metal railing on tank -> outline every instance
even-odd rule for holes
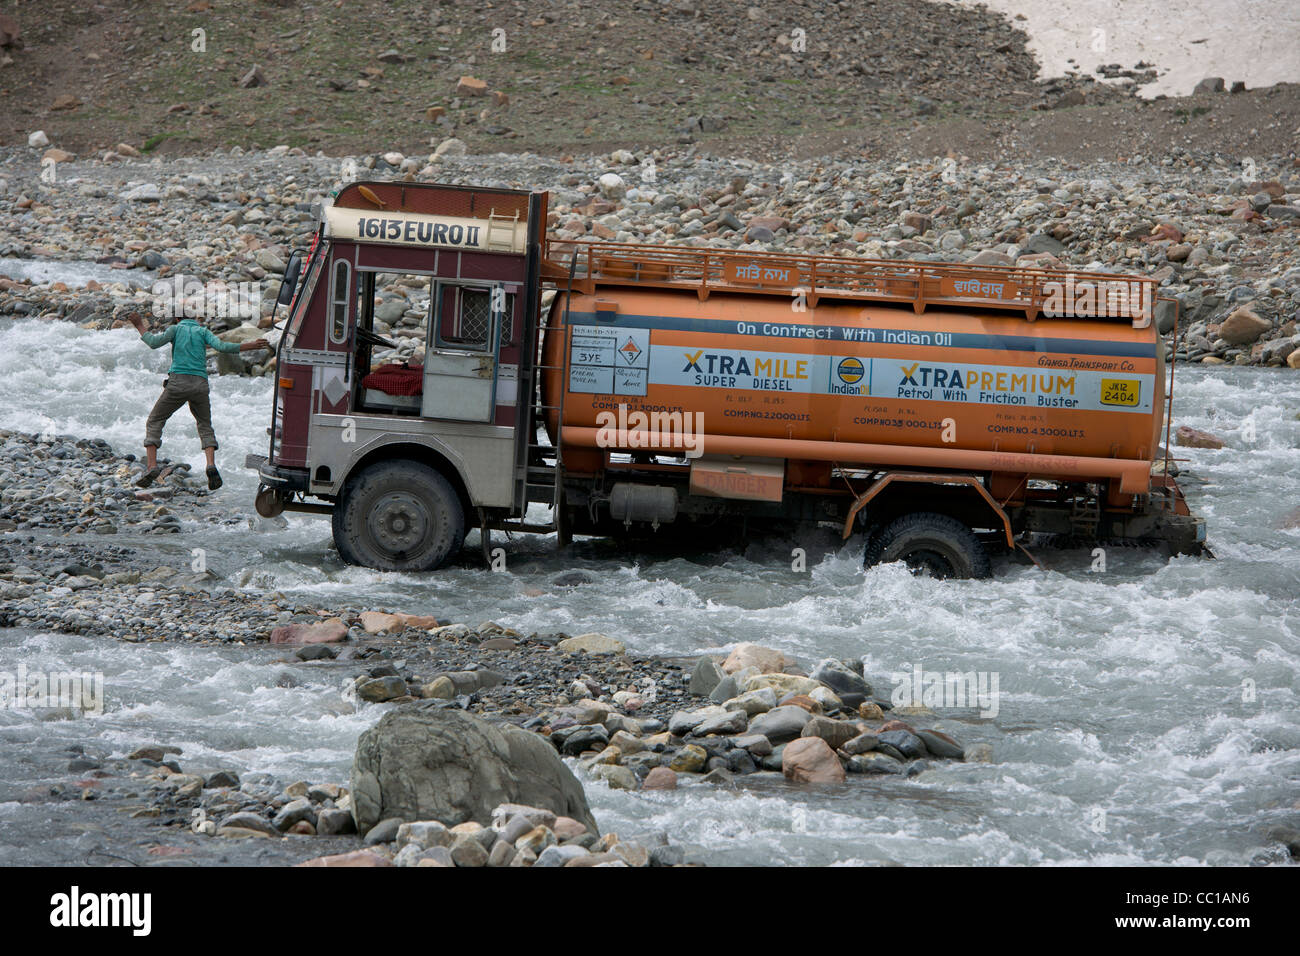
[[[1159,281],[1152,278],[1106,273],[1021,267],[740,251],[678,246],[547,239],[546,258],[553,262],[576,262],[574,289],[590,295],[597,286],[621,285],[695,291],[702,301],[715,291],[786,295],[802,290],[810,308],[822,298],[868,300],[910,304],[918,315],[931,306],[998,309],[1022,312],[1027,320],[1062,317],[1137,322],[1149,321],[1153,315]]]

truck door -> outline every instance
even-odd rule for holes
[[[432,307],[435,320],[431,322],[424,366],[422,417],[473,422],[490,422],[494,413],[501,322],[506,296],[501,286],[440,281],[435,283]]]

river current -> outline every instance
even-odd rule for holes
[[[1207,520],[1215,561],[1111,548],[1099,573],[1087,551],[1048,553],[1045,569],[1000,562],[991,582],[933,582],[892,566],[863,571],[860,541],[766,539],[718,552],[710,541],[628,558],[604,541],[581,541],[563,555],[548,538],[497,539],[508,555],[505,573],[488,574],[472,549],[454,566],[432,575],[385,574],[343,565],[331,547],[328,520],[290,515],[283,529],[187,524],[181,536],[116,539],[180,567],[194,547],[206,548],[209,566],[234,586],[336,605],[424,612],[474,623],[489,619],[522,630],[606,631],[640,653],[714,654],[741,640],[777,647],[809,667],[822,657],[861,657],[878,695],[890,697],[917,666],[926,672],[975,672],[997,680],[996,716],[962,706],[941,710],[945,727],[965,744],[990,743],[993,763],[944,763],[911,779],[852,778],[843,787],[812,789],[742,778],[738,790],[686,784],[677,792],[629,793],[584,781],[600,826],[628,833],[661,828],[719,863],[1190,864],[1281,861],[1262,836],[1272,824],[1293,823],[1300,794],[1300,533],[1284,519],[1300,502],[1300,377],[1286,369],[1186,368],[1177,375],[1176,422],[1212,431],[1228,441],[1224,450],[1181,449],[1188,501]],[[357,736],[381,716],[382,704],[356,711],[335,686],[307,676],[295,687],[266,686],[268,648],[141,645],[11,629],[0,633],[3,667],[103,671],[107,691],[103,716],[44,722],[27,710],[0,712],[0,863],[62,859],[40,842],[50,814],[14,800],[46,771],[31,755],[78,742],[119,753],[156,739],[184,747],[184,764],[271,773],[283,779],[345,780]],[[132,331],[92,332],[61,322],[0,320],[0,428],[108,439],[119,451],[136,451],[167,366],[167,350],[151,352]],[[245,453],[265,453],[271,381],[214,376],[213,407],[228,506],[251,511],[256,478],[241,469]],[[203,455],[184,409],[166,431],[163,455],[201,465]],[[551,585],[556,574],[577,566],[595,578],[574,590]],[[791,552],[807,550],[807,570],[793,570]]]

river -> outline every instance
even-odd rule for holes
[[[1086,551],[1048,554],[1047,570],[1001,562],[992,581],[942,582],[912,577],[896,566],[862,571],[860,541],[838,548],[832,536],[762,541],[718,554],[707,540],[687,552],[623,557],[602,541],[583,541],[561,555],[550,538],[502,538],[508,570],[487,574],[470,550],[455,566],[431,575],[386,574],[344,566],[331,548],[328,520],[289,515],[285,529],[189,523],[181,536],[116,539],[179,566],[196,546],[208,550],[208,566],[234,585],[338,605],[435,613],[451,620],[493,620],[521,630],[606,631],[637,651],[696,656],[747,640],[779,648],[808,666],[821,657],[862,657],[878,694],[888,697],[909,670],[979,672],[998,680],[997,715],[986,719],[971,708],[944,711],[945,724],[964,744],[991,743],[992,764],[944,763],[912,779],[851,778],[842,788],[810,789],[744,778],[736,791],[689,784],[676,792],[630,793],[585,781],[599,824],[626,834],[655,828],[702,847],[715,863],[1096,864],[1248,863],[1260,853],[1268,826],[1294,820],[1300,773],[1300,608],[1300,530],[1284,528],[1284,516],[1299,503],[1300,376],[1287,370],[1197,367],[1179,371],[1176,420],[1224,436],[1224,451],[1185,449],[1189,501],[1207,519],[1216,561],[1112,549],[1100,574]],[[30,711],[0,710],[0,862],[59,861],[63,852],[41,845],[50,814],[13,798],[48,775],[49,754],[76,743],[120,754],[149,740],[180,744],[185,765],[275,774],[282,779],[345,780],[357,735],[379,718],[383,704],[356,713],[330,681],[304,673],[296,687],[266,686],[267,647],[138,646],[81,637],[0,630],[5,667],[103,671],[107,701],[103,716],[41,722]],[[91,332],[65,322],[0,320],[0,428],[106,438],[120,451],[136,450],[167,365],[167,350],[149,351],[132,331]],[[212,379],[214,417],[229,506],[250,508],[256,480],[241,468],[245,453],[265,453],[270,380],[222,377]],[[202,466],[193,424],[182,410],[166,432],[163,454]],[[590,570],[596,581],[571,590],[549,586],[557,572],[574,567]],[[796,546],[810,553],[805,573],[790,569]]]

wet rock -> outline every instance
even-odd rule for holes
[[[394,865],[392,861],[381,855],[370,850],[360,849],[346,853],[313,858],[295,865],[301,867],[349,868],[364,867],[390,867]]]
[[[871,752],[878,746],[879,740],[874,734],[866,733],[857,736],[844,743],[838,750],[848,756]]]
[[[810,678],[826,685],[843,698],[849,696],[869,697],[872,692],[871,686],[859,672],[843,662],[828,658],[819,662],[810,674]]]
[[[692,744],[683,747],[673,757],[667,768],[672,771],[682,773],[697,773],[703,770],[708,759],[708,755],[704,748],[697,745]]]
[[[893,748],[906,757],[914,759],[926,756],[928,752],[922,740],[914,733],[904,730],[891,730],[877,734],[878,739],[877,750],[882,744]]]
[[[361,681],[356,687],[357,696],[362,700],[379,703],[388,701],[407,695],[408,691],[406,682],[399,677],[391,676],[384,676]]]
[[[784,750],[782,760],[782,772],[786,778],[798,783],[837,783],[845,781],[845,772],[831,746],[820,737],[802,737],[788,743]]]
[[[762,687],[739,695],[724,702],[723,707],[728,710],[735,710],[743,712],[747,717],[753,717],[771,710],[778,705],[778,696],[776,690],[771,687]]]
[[[642,782],[641,789],[646,790],[677,790],[677,774],[673,769],[663,766],[658,766],[651,769]]]
[[[626,767],[612,764],[599,764],[591,768],[592,775],[598,779],[603,780],[611,789],[634,790],[638,789],[638,782],[634,773]]]
[[[594,583],[596,579],[591,573],[581,570],[573,570],[559,574],[551,580],[552,586],[569,588]]]
[[[1225,447],[1225,442],[1213,434],[1184,425],[1177,428],[1175,434],[1175,444],[1181,446],[1208,449],[1221,449]]]
[[[845,767],[849,773],[872,774],[905,774],[906,766],[902,761],[882,753],[874,751],[850,756],[846,762]]]
[[[235,812],[220,820],[217,835],[223,835],[222,830],[244,830],[270,837],[280,837],[280,831],[273,822],[258,814],[251,812]]]
[[[318,835],[331,835],[346,834],[355,832],[355,823],[351,813],[347,810],[336,808],[324,808],[317,812],[316,828]]]
[[[759,716],[751,722],[748,729],[750,734],[759,734],[765,737],[773,744],[782,743],[800,737],[804,728],[813,717],[807,710],[792,706],[781,706]]]
[[[404,821],[399,817],[390,817],[376,822],[364,830],[359,831],[364,833],[364,842],[370,846],[394,842]]]
[[[993,758],[993,749],[990,744],[973,744],[965,748],[963,758],[965,762],[976,763],[991,763]]]
[[[938,731],[930,730],[917,730],[916,734],[924,744],[926,749],[935,756],[944,759],[962,760],[964,756],[964,748],[949,736]]]
[[[773,745],[765,735],[749,733],[731,738],[732,747],[744,750],[755,757],[763,757],[773,752]]]
[[[415,703],[388,713],[359,739],[350,786],[358,829],[364,833],[385,817],[399,817],[405,820],[437,820],[450,826],[470,820],[489,822],[494,809],[505,802],[541,807],[580,821],[593,832],[598,832],[579,783],[559,759],[552,745],[538,735],[512,727],[491,724],[464,713]]]
[[[577,654],[600,655],[612,654],[619,655],[624,654],[626,650],[625,646],[622,642],[595,632],[564,639],[556,645],[556,650],[565,654]]]
[[[702,780],[703,783],[731,788],[736,786],[733,773],[728,769],[724,767],[716,767],[703,775]]]
[[[722,714],[716,714],[708,717],[695,728],[694,733],[699,736],[734,734],[743,732],[749,723],[744,710],[727,710]]]
[[[309,800],[303,798],[292,801],[285,805],[276,815],[272,822],[277,829],[282,832],[290,830],[293,826],[301,821],[305,821],[315,825],[317,817],[316,811]]]
[[[784,654],[780,651],[750,643],[741,643],[734,648],[721,666],[722,671],[728,675],[749,667],[755,667],[760,674],[779,673],[786,668],[786,660]]]
[[[838,750],[850,741],[859,736],[859,732],[856,726],[846,721],[840,721],[822,716],[815,716],[802,728],[801,737],[817,737],[826,741],[832,750]]]
[[[463,833],[458,836],[450,848],[451,858],[457,867],[465,867],[478,868],[488,866],[489,854],[475,834]]]
[[[704,721],[717,717],[723,717],[730,713],[725,708],[714,705],[704,707],[689,711],[679,711],[670,718],[668,725],[669,732],[674,736],[681,737],[694,732]]]
[[[272,630],[269,639],[271,644],[309,644],[332,643],[346,640],[348,633],[347,624],[335,616],[326,620],[307,623],[294,623],[277,627]]]
[[[552,743],[559,747],[561,753],[571,756],[575,756],[589,750],[602,749],[608,742],[608,731],[602,724],[588,724],[553,731],[551,737]]]
[[[701,657],[697,662],[688,687],[688,692],[695,696],[709,696],[726,675],[716,662],[707,657]]]

